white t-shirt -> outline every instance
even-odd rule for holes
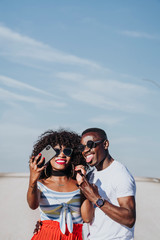
[[[119,205],[117,198],[129,196],[135,196],[136,188],[135,181],[133,177],[125,166],[118,162],[114,160],[110,166],[103,170],[99,171],[94,169],[89,178],[89,182],[94,184],[98,186],[100,196],[118,207]],[[103,212],[100,208],[96,207],[95,210],[95,216],[93,222],[89,225],[89,229],[90,233],[89,238],[91,240],[132,240],[134,236],[134,228],[129,228],[114,221]]]

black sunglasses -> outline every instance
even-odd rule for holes
[[[71,148],[64,148],[63,150],[58,148],[54,148],[55,152],[56,150],[56,155],[57,157],[60,153],[62,151],[64,155],[70,157],[73,151],[73,149]]]
[[[86,145],[80,144],[82,145],[78,145],[80,146],[78,147],[81,152],[83,152],[85,150],[86,146],[90,149],[94,148],[99,144],[97,143],[101,143],[105,140],[101,140],[95,141],[89,140]]]

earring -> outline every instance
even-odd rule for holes
[[[72,179],[73,178],[75,174],[75,168],[72,162],[71,167],[72,165],[71,174]]]
[[[44,173],[47,178],[49,177],[47,174],[46,169],[48,168],[44,168]]]

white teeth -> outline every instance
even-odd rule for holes
[[[60,163],[64,163],[66,161],[60,160],[56,161],[56,162]]]

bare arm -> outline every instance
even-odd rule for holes
[[[84,193],[81,193],[82,195],[81,199],[82,198],[81,210],[81,214],[82,218],[85,223],[89,223],[92,222],[94,215],[94,207],[91,201],[86,198],[83,194]]]
[[[129,197],[118,198],[119,205],[120,205],[119,207],[112,204],[107,201],[105,201],[105,204],[101,207],[102,211],[115,221],[130,228],[131,228],[134,226],[136,218],[135,203],[135,201],[134,196],[127,196]]]
[[[85,223],[90,223],[92,220],[94,216],[94,207],[91,201],[85,197],[85,196],[82,192],[81,190],[81,214],[82,218]],[[75,169],[76,171],[80,171],[78,174],[77,172],[76,179],[79,186],[84,180],[86,173],[86,172],[83,165],[77,165]]]
[[[136,217],[135,203],[135,199],[134,196],[130,196],[126,197],[118,198],[118,201],[120,206],[116,206],[105,200],[104,204],[101,208],[102,211],[112,219],[117,222],[130,228],[134,226],[135,221]],[[95,204],[97,200],[97,199],[101,197],[99,194],[97,186],[93,185],[95,184],[90,184],[85,178],[85,180],[80,186],[81,191],[82,191],[86,198],[90,200],[91,202]]]
[[[39,160],[40,155],[34,158],[33,156],[30,160],[30,176],[28,189],[27,194],[27,201],[31,209],[36,209],[39,205],[39,191],[37,187],[37,180],[38,180],[42,170],[44,169],[44,167],[40,168],[38,168],[37,163],[38,158]],[[43,161],[43,159],[42,158],[39,162],[40,165]]]

